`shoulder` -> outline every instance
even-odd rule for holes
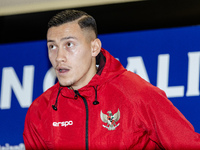
[[[33,118],[38,117],[40,117],[45,110],[47,110],[47,108],[51,106],[48,105],[50,105],[52,97],[54,97],[55,94],[56,96],[56,92],[58,89],[58,85],[59,87],[58,83],[56,84],[47,90],[39,96],[39,97],[34,100],[28,110],[27,115],[28,116],[32,118],[33,116]]]
[[[48,104],[50,99],[52,95],[52,93],[56,92],[57,89],[58,91],[58,83],[48,89],[37,98],[34,100],[30,107],[34,107],[38,105],[39,104],[44,104],[42,105]]]
[[[151,98],[157,97],[161,97],[166,98],[166,95],[164,91],[148,82],[142,78],[138,75],[134,73],[129,71],[125,71],[121,76],[119,80],[122,82],[120,83],[124,86],[120,86],[126,90],[128,95],[133,95],[131,96],[137,97],[141,99],[149,100]]]

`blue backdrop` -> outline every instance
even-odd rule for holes
[[[108,50],[114,57],[118,58],[125,68],[136,73],[154,85],[159,87],[166,92],[168,97],[173,103],[185,116],[193,125],[196,131],[200,133],[200,108],[199,85],[200,51],[199,41],[200,37],[200,26],[194,26],[188,27],[151,30],[132,32],[98,35],[102,42],[102,47]],[[22,135],[23,131],[25,115],[32,101],[51,85],[55,83],[55,75],[52,71],[48,58],[46,44],[46,40],[36,41],[5,44],[0,44],[0,50],[1,52],[0,59],[0,118],[1,122],[0,127],[0,148],[13,148],[24,149],[23,139]]]

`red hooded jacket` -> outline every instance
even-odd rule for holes
[[[119,61],[109,54],[106,50],[102,49],[100,54],[97,59],[97,63],[100,65],[98,73],[92,79],[89,84],[75,92],[67,87],[60,87],[59,82],[45,92],[33,102],[28,111],[25,122],[25,126],[23,136],[26,149],[89,149],[93,150],[104,149],[187,149],[200,149],[200,135],[194,132],[193,127],[177,109],[173,105],[167,98],[164,92],[156,87],[147,82],[134,73],[128,71],[121,65]]]

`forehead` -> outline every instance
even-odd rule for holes
[[[61,25],[54,27],[49,28],[47,34],[47,38],[53,37],[56,36],[70,35],[83,34],[83,32],[77,22],[68,22],[70,23],[65,23]]]

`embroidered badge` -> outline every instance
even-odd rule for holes
[[[105,123],[107,123],[106,127],[105,125],[102,125],[103,127],[108,129],[109,130],[115,130],[120,124],[121,123],[116,124],[116,123],[120,118],[120,112],[118,108],[118,112],[113,115],[111,111],[108,111],[107,114],[109,115],[107,115],[102,112],[102,111],[101,109],[100,116],[101,120]]]

